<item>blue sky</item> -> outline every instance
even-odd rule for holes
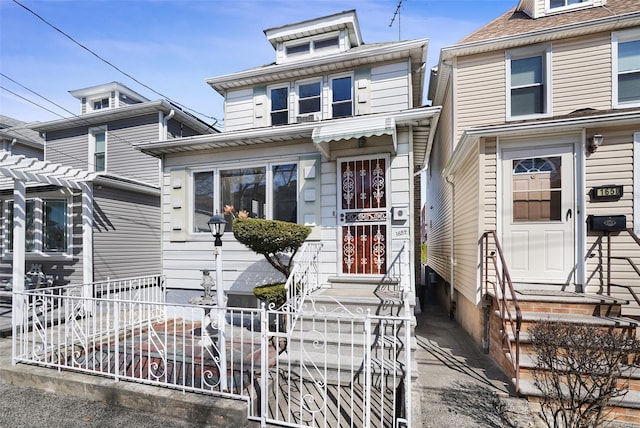
[[[518,0],[403,0],[399,18],[390,26],[398,0],[321,0],[289,1],[247,0],[82,0],[17,0],[71,37],[147,86],[196,111],[215,118],[223,119],[223,99],[204,82],[207,78],[231,73],[275,61],[275,52],[264,36],[265,29],[356,8],[365,44],[403,39],[429,38],[428,68],[437,63],[440,47],[449,46],[516,5]],[[11,0],[0,0],[0,72],[7,77],[0,76],[0,113],[26,122],[54,120],[71,115],[26,90],[23,86],[75,113],[79,113],[79,103],[68,91],[114,81],[121,82],[151,100],[162,98],[100,60]],[[60,114],[54,114],[19,97],[19,95]]]

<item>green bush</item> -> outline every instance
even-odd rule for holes
[[[284,283],[279,283],[277,284],[272,284],[255,287],[253,290],[254,295],[260,300],[269,303],[273,303],[275,306],[275,308],[279,308],[285,303],[286,299],[286,291]]]
[[[311,231],[310,227],[305,226],[294,223],[280,221],[248,218],[234,218],[233,223],[233,232],[236,239],[258,254],[263,255],[270,264],[287,278],[290,273],[294,255],[307,238]]]

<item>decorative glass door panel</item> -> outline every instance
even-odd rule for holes
[[[387,223],[388,219],[387,200],[387,185],[386,170],[388,161],[386,157],[345,160],[339,161],[339,219],[341,244],[341,269],[343,274],[382,275],[386,273],[387,255]]]

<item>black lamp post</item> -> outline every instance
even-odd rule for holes
[[[224,215],[216,214],[211,217],[207,223],[211,232],[215,239],[214,245],[217,247],[222,247],[222,242],[221,238],[224,233],[227,222],[224,217]]]
[[[216,261],[216,302],[218,317],[217,323],[218,331],[218,338],[220,374],[220,383],[221,391],[227,391],[227,385],[226,350],[225,337],[226,307],[223,283],[222,266],[222,242],[221,238],[224,233],[227,222],[222,215],[216,213],[211,217],[207,223],[212,234],[215,239],[214,244],[215,248],[214,253]]]

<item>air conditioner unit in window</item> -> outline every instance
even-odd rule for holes
[[[319,120],[319,114],[314,113],[312,114],[304,115],[296,117],[296,123],[301,123],[317,121]]]

